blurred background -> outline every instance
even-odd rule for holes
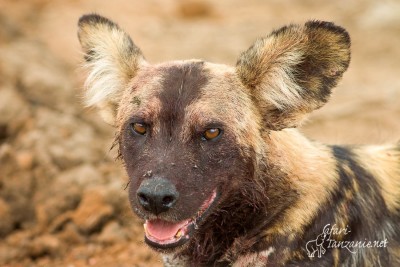
[[[352,62],[329,103],[312,115],[310,119],[301,129],[310,138],[329,143],[381,144],[400,140],[400,1],[354,0],[319,1],[315,0],[290,1],[286,0],[240,0],[199,1],[189,0],[105,1],[83,0],[0,0],[0,266],[161,266],[159,257],[143,244],[142,223],[129,211],[126,187],[127,179],[121,163],[114,160],[115,152],[110,150],[114,134],[113,128],[105,124],[95,112],[82,108],[81,90],[85,75],[80,67],[82,55],[76,35],[77,21],[82,14],[96,12],[112,19],[128,32],[151,63],[175,59],[200,58],[209,61],[234,65],[240,52],[248,48],[256,38],[288,23],[302,23],[310,19],[334,21],[348,30],[352,38]]]

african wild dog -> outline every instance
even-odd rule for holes
[[[151,247],[161,252],[166,266],[400,266],[400,145],[386,146],[328,146],[306,139],[295,129],[310,112],[321,107],[328,101],[331,91],[349,65],[350,57],[350,37],[344,29],[328,22],[310,21],[302,25],[291,25],[284,27],[257,41],[240,56],[235,67],[213,64],[199,60],[176,61],[153,65],[149,64],[127,34],[113,22],[100,15],[84,15],[79,22],[79,38],[84,51],[89,75],[86,82],[86,99],[88,105],[97,107],[103,118],[117,129],[116,142],[130,179],[129,197],[132,208],[145,222],[145,241]],[[321,257],[308,257],[306,244],[320,235],[327,225],[350,230],[345,234],[330,234],[330,239],[324,238]],[[331,241],[339,242],[362,241],[383,241],[386,245],[379,247],[329,247]]]

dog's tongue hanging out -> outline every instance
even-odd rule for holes
[[[165,241],[174,238],[178,231],[186,225],[188,224],[189,220],[187,220],[180,222],[174,223],[165,221],[163,220],[158,219],[154,220],[146,221],[145,226],[146,233],[152,237],[160,241]]]
[[[178,222],[171,222],[160,219],[147,220],[144,225],[145,232],[147,239],[153,242],[160,244],[170,244],[178,242],[182,237],[189,238],[190,231],[190,227],[194,225],[196,222],[210,206],[215,200],[217,195],[216,190],[213,190],[212,194],[204,201],[197,213],[197,217],[195,218],[188,219]]]

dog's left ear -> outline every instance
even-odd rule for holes
[[[287,26],[273,32],[265,38],[259,39],[246,51],[242,53],[237,63],[236,70],[239,77],[243,84],[249,89],[255,103],[259,108],[267,127],[273,130],[279,130],[285,128],[298,126],[306,115],[312,111],[321,107],[328,101],[331,91],[348,67],[350,60],[350,37],[344,29],[329,22],[309,21],[304,26],[294,25]]]

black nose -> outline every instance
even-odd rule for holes
[[[144,209],[153,213],[157,215],[168,210],[173,207],[177,200],[179,195],[174,185],[169,181],[165,179],[161,178],[151,178],[143,181],[137,191],[137,197],[140,204]]]

